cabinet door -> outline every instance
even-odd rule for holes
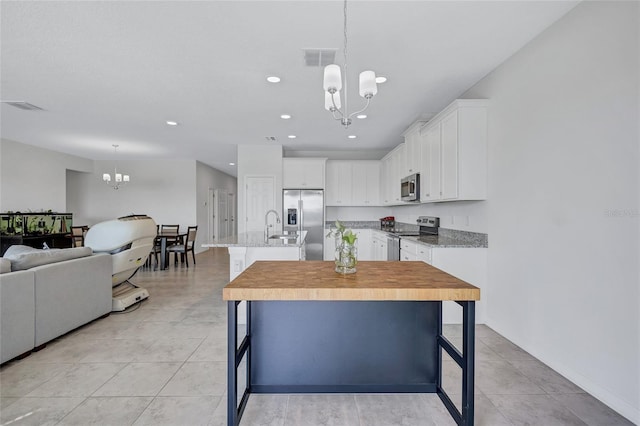
[[[441,167],[440,158],[441,129],[440,124],[437,124],[425,130],[422,139],[422,149],[421,154],[423,166],[420,183],[421,187],[421,202],[433,201],[440,199],[440,185],[441,181],[440,176]]]
[[[380,161],[354,161],[352,164],[352,175],[353,179],[352,194],[352,206],[375,206],[380,204],[380,199],[379,195],[380,189]]]
[[[380,196],[381,204],[386,205],[391,205],[391,195],[389,182],[392,180],[391,175],[391,157],[387,156],[381,160],[380,186]]]
[[[324,189],[325,181],[324,175],[325,171],[325,159],[307,158],[283,158],[283,189]]]
[[[420,159],[421,153],[421,141],[419,128],[417,128],[405,136],[405,166],[403,169],[403,177],[418,173],[422,173]]]
[[[352,179],[352,166],[350,161],[328,161],[326,167],[326,195],[325,197],[327,206],[347,206],[351,204],[352,194],[351,195]]]
[[[398,146],[393,152],[391,166],[391,178],[389,183],[391,196],[391,203],[397,205],[402,204],[401,198],[400,185],[401,179],[405,176],[402,167],[405,160],[405,146],[404,143]]]
[[[358,236],[357,240],[358,260],[367,261],[374,260],[371,245],[372,236],[371,235],[371,229],[358,229],[353,232]]]
[[[444,117],[441,123],[441,161],[442,169],[441,173],[442,181],[441,185],[442,191],[442,199],[454,199],[458,198],[458,113],[455,111]]]
[[[400,247],[400,261],[413,261],[417,260],[417,244],[411,241],[401,238]]]

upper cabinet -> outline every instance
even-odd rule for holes
[[[423,121],[418,121],[403,133],[405,141],[405,148],[403,166],[400,171],[401,177],[405,177],[422,172],[421,153],[421,132],[420,134],[421,127],[426,123]]]
[[[354,161],[346,160],[328,160],[326,166],[326,193],[325,198],[327,206],[380,206],[380,161],[374,160],[358,160]]]
[[[382,204],[387,205],[395,205],[404,204],[401,200],[401,196],[400,187],[401,179],[407,176],[405,172],[406,168],[406,148],[404,143],[401,143],[382,159],[383,168],[384,174],[381,189],[381,194]]]
[[[380,206],[380,182],[381,172],[380,161],[373,160],[371,161],[361,161],[352,161],[352,206]]]
[[[325,189],[325,170],[326,158],[283,158],[283,189]]]
[[[487,100],[456,100],[421,128],[421,169],[420,194],[422,202],[461,200],[484,200],[487,195]]]
[[[326,182],[325,204],[328,206],[350,206],[352,202],[352,168],[351,161],[336,160],[336,161],[329,160],[326,164],[326,171],[327,175]]]

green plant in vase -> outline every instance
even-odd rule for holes
[[[336,228],[330,230],[326,237],[330,237],[332,236],[336,238],[335,265],[335,271],[342,274],[350,274],[356,272],[357,258],[357,248],[355,244],[357,239],[357,235],[352,230],[347,228],[338,219],[335,223]]]

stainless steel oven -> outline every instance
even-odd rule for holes
[[[419,201],[420,186],[419,182],[420,178],[420,174],[414,174],[401,179],[401,201]]]

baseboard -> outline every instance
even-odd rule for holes
[[[612,393],[608,390],[595,383],[587,377],[577,372],[571,368],[544,355],[539,353],[536,349],[531,347],[506,334],[501,328],[496,326],[488,317],[485,324],[520,347],[571,382],[578,386],[622,416],[626,418],[635,424],[640,424],[640,408],[633,406]]]

